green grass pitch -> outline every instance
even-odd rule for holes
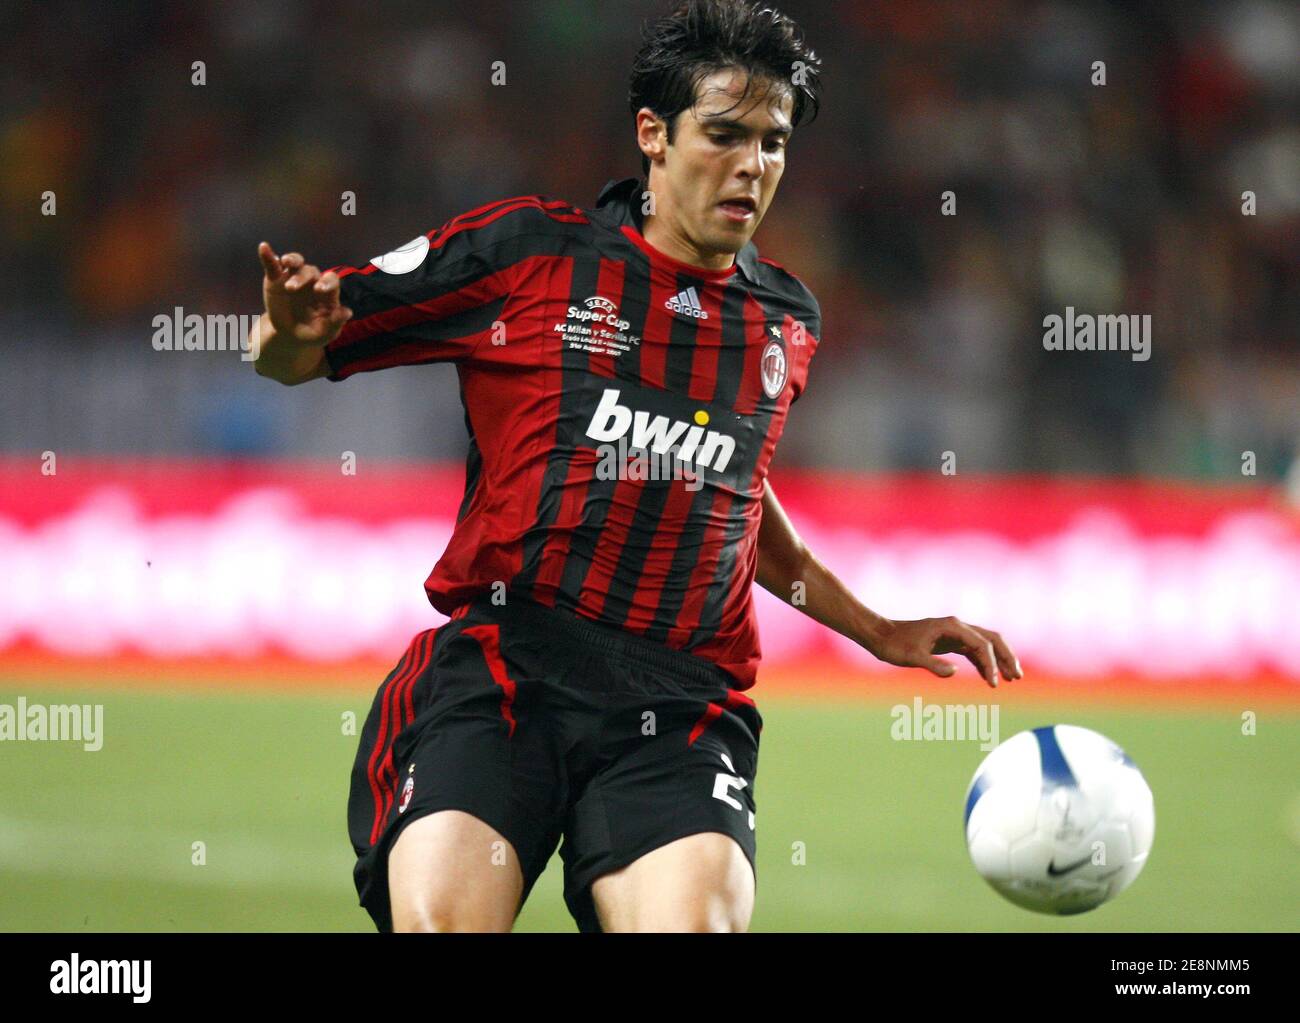
[[[759,868],[753,931],[1034,930],[1295,930],[1300,916],[1300,775],[1300,712],[1259,710],[1256,735],[1242,735],[1240,710],[1224,709],[1151,710],[1023,706],[1008,697],[1001,710],[1001,739],[1034,725],[1064,721],[1100,730],[1128,749],[1156,793],[1155,846],[1142,876],[1114,902],[1083,916],[1050,919],[1005,903],[973,872],[964,847],[961,818],[965,787],[983,755],[976,742],[892,741],[889,702],[808,700],[764,695],[755,691],[766,721],[756,786]],[[0,702],[104,704],[104,749],[86,753],[78,743],[4,741],[0,754],[0,931],[210,930],[372,930],[368,917],[356,904],[344,818],[348,777],[358,738],[343,732],[346,711],[363,719],[374,691],[302,695],[264,693],[163,695],[158,689],[27,688],[0,682]],[[561,897],[561,864],[555,856],[517,922],[520,931],[574,931]],[[206,863],[192,862],[201,841]]]

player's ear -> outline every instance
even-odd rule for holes
[[[664,157],[667,145],[667,127],[665,122],[648,107],[641,107],[636,116],[636,128],[638,145],[644,155],[652,162],[656,162]]]

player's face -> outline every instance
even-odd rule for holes
[[[748,98],[738,104],[746,83],[746,73],[738,69],[725,69],[707,77],[700,83],[696,105],[677,116],[673,145],[664,147],[657,189],[658,214],[667,214],[681,242],[697,251],[704,262],[727,261],[750,241],[772,201],[785,167],[786,147],[790,136],[793,96],[785,83],[756,80]],[[737,204],[737,199],[748,199],[751,205]]]

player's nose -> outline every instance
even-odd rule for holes
[[[764,172],[765,164],[761,139],[754,139],[742,147],[739,157],[738,171],[748,178],[760,178]]]

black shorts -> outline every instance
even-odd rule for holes
[[[564,899],[581,932],[600,931],[591,893],[592,882],[666,843],[699,832],[722,832],[734,838],[755,867],[754,794],[761,716],[727,672],[701,658],[511,595],[502,607],[485,597],[458,611],[445,625],[419,634],[379,690],[361,736],[348,805],[349,832],[358,860],[353,874],[361,902],[382,932],[392,930],[387,874],[388,851],[405,825],[436,810],[458,809],[480,818],[510,841],[521,863],[524,885],[521,907],[563,836]]]

